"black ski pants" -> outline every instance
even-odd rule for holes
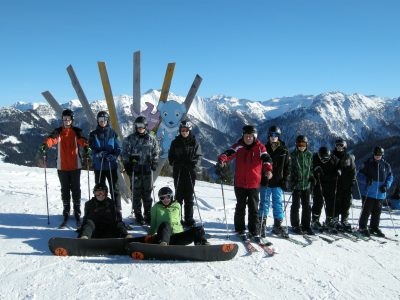
[[[184,168],[174,172],[174,183],[176,199],[184,208],[184,218],[185,222],[191,222],[193,219],[194,196],[195,176],[195,172]]]
[[[336,205],[337,207],[335,211],[335,217],[337,217],[341,216],[341,220],[342,222],[348,219],[349,215],[349,213],[352,201],[351,187],[347,188],[338,188],[337,195]]]
[[[300,225],[299,216],[300,202],[302,207],[301,220],[301,226],[305,229],[310,228],[311,218],[310,195],[309,189],[303,190],[299,190],[295,189],[292,193],[292,203],[290,213],[290,219],[292,227],[297,227]]]
[[[142,200],[143,204],[144,214],[146,219],[150,220],[151,209],[152,205],[152,199],[151,195],[152,189],[152,175],[135,175],[133,182],[133,195],[132,208],[136,217],[140,219],[143,217],[142,212]],[[132,184],[132,176],[131,178],[131,186]]]
[[[246,205],[248,206],[248,228],[249,232],[253,235],[258,235],[259,233],[258,204],[259,206],[259,189],[257,188],[248,189],[246,188],[235,187],[234,189],[237,201],[235,211],[234,217],[234,221],[235,231],[239,232],[244,231],[246,227],[245,225]]]
[[[202,226],[193,227],[187,230],[180,233],[172,234],[172,230],[171,225],[167,222],[162,222],[158,228],[156,237],[154,238],[153,243],[157,243],[164,242],[168,243],[170,245],[188,245],[193,242],[196,244],[202,242],[202,240],[205,240],[205,234],[204,230]]]
[[[101,224],[96,225],[94,221],[90,219],[87,219],[83,225],[79,236],[86,236],[89,238],[118,238],[125,237],[128,233],[123,223],[119,222],[110,226],[110,224],[105,224],[101,225]]]
[[[320,185],[318,181],[314,189],[312,211],[313,217],[320,216],[324,203],[325,199],[325,211],[327,219],[334,217],[335,211],[335,200],[336,196],[335,187],[335,183],[333,182],[330,184],[324,184]]]
[[[379,228],[380,218],[381,213],[382,209],[382,200],[371,198],[366,198],[363,202],[362,211],[360,217],[359,224],[359,228],[362,229],[366,229],[367,227],[368,219],[371,214],[370,227],[371,228]]]
[[[107,180],[110,194],[112,199],[116,205],[117,211],[121,212],[121,196],[119,190],[118,175],[117,172],[119,171],[114,169],[110,171],[111,170],[102,169],[104,170],[96,170],[94,171],[95,175],[95,183],[101,183],[105,184],[106,178]]]
[[[69,216],[71,207],[70,202],[71,198],[71,194],[72,194],[74,214],[76,216],[81,215],[80,204],[81,198],[80,179],[81,169],[69,171],[58,170],[58,175],[61,186],[61,196],[63,203],[63,216]]]

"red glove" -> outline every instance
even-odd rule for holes
[[[218,161],[224,164],[225,163],[228,161],[228,158],[226,154],[222,154],[218,157]]]

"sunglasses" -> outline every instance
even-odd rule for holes
[[[163,195],[159,196],[159,198],[161,201],[166,200],[170,200],[171,199],[171,195]]]
[[[277,134],[279,133],[273,132],[268,135],[271,137],[278,137],[281,135]]]
[[[343,148],[344,146],[344,144],[340,143],[335,145],[337,146],[335,147],[338,147]]]
[[[135,124],[136,128],[140,129],[143,128],[145,128],[146,127],[144,123],[137,123]]]
[[[72,119],[70,118],[63,118],[63,121],[66,122],[72,121]]]
[[[107,122],[108,120],[108,118],[104,117],[99,117],[98,120],[98,122]]]

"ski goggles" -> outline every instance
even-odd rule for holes
[[[171,195],[169,194],[165,194],[167,195],[163,195],[159,196],[159,198],[161,201],[166,200],[170,200],[171,199]]]
[[[106,117],[100,117],[96,120],[98,120],[98,122],[107,122],[108,120],[108,118]]]
[[[339,148],[344,148],[344,144],[342,143],[337,143],[335,146]]]
[[[269,132],[269,137],[279,137],[280,135],[279,134],[275,132],[271,132],[270,134]]]
[[[135,123],[136,128],[146,128],[145,124],[143,123]]]

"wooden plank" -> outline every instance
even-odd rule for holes
[[[169,63],[167,66],[167,68],[164,79],[162,87],[159,101],[167,101],[170,88],[174,71],[175,65],[175,63]]]
[[[140,115],[141,111],[141,99],[140,80],[141,82],[140,74],[141,72],[140,67],[140,51],[136,51],[135,53],[134,51],[134,55],[133,84],[133,103],[132,107],[133,111],[132,110],[132,115]]]
[[[67,67],[67,71],[70,77],[71,81],[72,84],[77,94],[79,100],[84,110],[89,122],[91,129],[95,129],[97,125],[97,121],[86,96],[74,71],[74,70],[71,64]]]
[[[102,83],[105,96],[109,112],[112,128],[116,131],[122,142],[123,137],[119,123],[112,92],[107,71],[106,66],[104,62],[98,62],[98,66]],[[120,190],[122,198],[128,203],[127,199],[130,199],[131,194],[130,187],[130,180],[128,175],[121,170],[124,170],[121,158],[119,155],[118,160],[119,171],[118,174]]]
[[[59,103],[57,101],[52,95],[49,91],[44,91],[46,92],[42,92],[42,94],[49,104],[53,109],[56,113],[56,115],[60,118],[61,118],[63,109]]]

